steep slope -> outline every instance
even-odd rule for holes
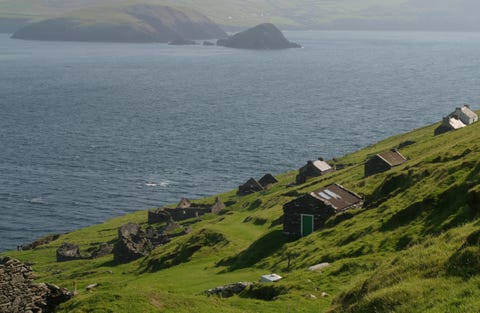
[[[220,195],[227,207],[223,215],[204,215],[198,223],[190,219],[192,233],[174,238],[169,244],[158,247],[148,256],[128,264],[115,265],[111,255],[95,260],[84,260],[55,263],[55,251],[64,241],[78,243],[83,251],[90,251],[101,242],[114,242],[118,226],[130,221],[146,224],[147,213],[142,211],[64,235],[49,244],[31,251],[3,253],[34,263],[33,267],[42,281],[49,281],[67,287],[76,282],[79,288],[79,296],[61,306],[60,312],[108,311],[113,312],[191,312],[192,308],[197,312],[309,312],[317,311],[350,312],[475,312],[480,305],[480,234],[480,137],[480,123],[455,131],[433,137],[434,125],[393,137],[336,160],[346,168],[311,180],[301,186],[287,187],[295,178],[295,172],[278,175],[279,183],[269,190],[241,197],[233,191]],[[364,208],[351,210],[328,220],[324,228],[298,240],[287,239],[282,233],[282,204],[332,182],[339,183],[365,196]],[[237,281],[257,281],[260,275],[273,272],[284,276],[283,280],[228,299],[203,296],[202,290]],[[401,153],[409,159],[405,164],[386,172],[364,178],[363,162],[367,156],[400,146]],[[308,266],[328,261],[331,265],[318,272],[308,271]],[[93,283],[100,283],[94,291],[86,292],[84,287]],[[212,198],[199,201],[211,203]]]
[[[157,5],[138,4],[118,7],[105,7],[79,11],[65,16],[32,23],[20,29],[13,34],[12,38],[38,40],[88,41],[113,42],[166,42],[176,40],[183,40],[221,38],[227,35],[215,23],[199,13],[189,9]]]

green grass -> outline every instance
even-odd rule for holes
[[[32,251],[2,253],[33,263],[39,281],[51,282],[70,288],[77,283],[79,296],[60,307],[59,312],[354,312],[475,312],[480,306],[480,219],[480,123],[460,130],[433,137],[434,125],[392,137],[339,159],[337,163],[350,164],[346,168],[312,180],[300,186],[286,187],[295,177],[294,171],[277,176],[280,181],[270,190],[238,198],[233,190],[218,196],[228,205],[225,214],[203,216],[201,221],[192,225],[193,231],[188,235],[177,237],[169,243],[154,250],[149,256],[128,264],[114,265],[112,255],[99,259],[55,263],[55,250],[65,241],[79,243],[83,252],[101,243],[115,240],[118,226],[131,221],[146,225],[147,214],[144,210],[61,236],[58,240]],[[329,219],[325,228],[306,237],[293,241],[284,237],[281,231],[282,205],[297,196],[336,181],[365,196],[365,206]],[[362,164],[367,156],[395,147],[409,139],[416,143],[400,150],[410,161],[390,171],[364,178]],[[284,280],[229,299],[203,296],[203,290],[238,281],[257,281],[260,275],[273,272],[282,275]],[[308,272],[308,266],[327,261],[332,265],[319,272]],[[100,287],[90,292],[85,291],[85,286],[98,282]],[[256,298],[276,293],[274,301],[265,301]],[[213,202],[214,196],[198,202]]]

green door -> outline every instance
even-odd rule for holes
[[[313,215],[303,215],[302,213],[301,217],[302,221],[301,225],[301,229],[302,233],[301,234],[302,236],[306,236],[312,233],[314,229],[314,219]]]

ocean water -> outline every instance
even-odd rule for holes
[[[0,35],[0,252],[47,234],[64,232],[100,222],[125,213],[175,203],[182,197],[199,198],[235,188],[250,177],[258,177],[268,172],[275,174],[300,167],[307,160],[322,156],[328,158],[341,156],[394,134],[407,131],[436,121],[459,105],[468,104],[480,110],[480,33],[364,32],[305,32],[286,32],[288,38],[302,44],[305,48],[279,51],[251,51],[199,46],[170,46],[163,44],[116,44],[24,41],[10,39],[5,33]]]

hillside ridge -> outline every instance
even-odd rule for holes
[[[270,1],[266,0],[246,1],[230,0],[226,1],[172,0],[147,0],[151,4],[178,5],[189,7],[202,13],[223,27],[238,30],[253,26],[262,23],[273,23],[284,29],[364,30],[411,30],[434,31],[480,31],[480,22],[476,15],[480,8],[480,4],[474,1],[463,0],[459,1],[449,0],[392,0],[388,1],[368,0],[322,1],[302,0],[293,2],[289,1]],[[111,4],[119,5],[126,2],[122,0],[91,0],[81,1],[65,0],[61,1],[11,0],[1,0],[0,5],[0,31],[8,31],[15,30],[30,22],[50,18],[69,13],[76,10]],[[138,3],[136,0],[129,3]]]
[[[122,312],[191,312],[192,307],[198,312],[256,312],[261,305],[262,312],[310,312],[318,310],[332,312],[473,312],[479,307],[480,291],[477,287],[480,282],[480,167],[479,122],[458,130],[434,136],[437,123],[403,134],[397,135],[353,153],[330,161],[340,169],[312,179],[301,185],[293,185],[297,171],[276,175],[278,182],[265,190],[242,196],[236,194],[235,190],[193,202],[200,204],[214,203],[217,196],[225,203],[225,209],[218,215],[210,213],[178,223],[190,229],[188,233],[172,237],[171,241],[154,249],[149,255],[127,264],[115,264],[112,254],[96,259],[86,259],[59,263],[55,262],[55,251],[64,242],[75,242],[86,253],[93,252],[100,242],[115,243],[119,226],[132,222],[139,223],[143,228],[147,228],[147,211],[141,211],[63,235],[51,242],[33,250],[1,253],[31,263],[40,280],[68,287],[75,282],[79,287],[78,296],[59,307],[59,312],[107,311]],[[282,230],[282,207],[287,202],[332,183],[337,183],[363,196],[364,207],[351,209],[328,219],[323,228],[299,239],[286,237]],[[365,177],[363,164],[366,158],[397,147],[408,161],[388,171]],[[277,273],[284,278],[276,283],[256,284],[239,295],[224,299],[203,295],[204,290],[236,282],[256,282],[263,274]],[[315,264],[329,264],[318,271],[308,271]],[[98,283],[95,290],[85,291],[85,286]]]

